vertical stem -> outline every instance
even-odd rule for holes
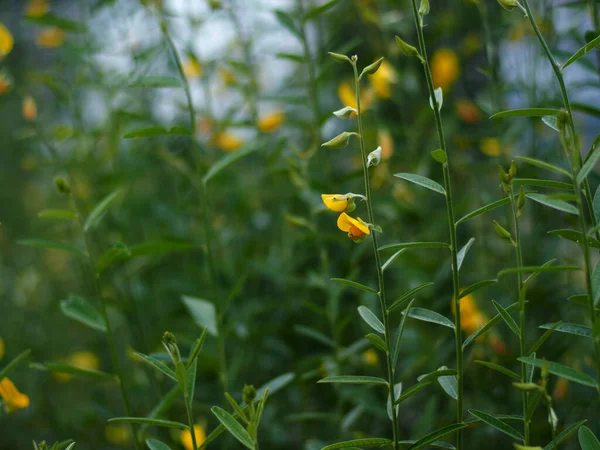
[[[517,267],[523,267],[523,262],[519,223],[518,216],[518,209],[515,201],[512,182],[508,191],[511,207],[516,246],[515,251],[517,263]],[[525,326],[526,322],[525,303],[523,300],[520,305],[519,321],[520,331],[519,342],[520,340],[520,351],[521,357],[527,357]],[[530,439],[530,424],[526,417],[528,408],[528,392],[522,391],[522,398],[524,425],[524,445],[528,447]],[[517,272],[517,298],[521,300],[521,290],[523,286],[522,272]],[[521,362],[521,383],[527,383],[527,365]]]
[[[184,391],[184,400],[186,405],[186,409],[191,437],[192,441],[192,446],[193,450],[197,450],[198,448],[195,433],[194,422],[190,400],[188,397],[187,392]]]
[[[395,368],[392,364],[392,360],[390,350],[392,347],[392,339],[389,320],[389,314],[387,310],[383,272],[377,241],[377,232],[373,230],[371,233],[378,280],[379,290],[378,295],[380,302],[385,334],[385,342],[388,350],[386,352],[388,383],[388,394],[391,400],[392,406],[392,421],[393,449],[398,450],[398,429],[396,408],[394,404],[395,398],[394,388],[395,374]],[[371,191],[367,160],[367,154],[364,141],[360,100],[360,82],[357,69],[356,60],[353,56],[352,63],[354,73],[357,108],[357,115],[359,138],[363,167],[363,174],[365,189],[367,211],[369,223],[375,224],[372,204]]]
[[[460,303],[459,296],[459,282],[457,238],[453,203],[449,156],[447,162],[443,164],[444,185],[446,192],[446,205],[450,239],[452,264],[453,298],[455,309],[455,345],[457,373],[458,395],[456,410],[456,423],[463,423],[463,401],[464,397],[462,337]],[[417,31],[420,54],[422,58],[423,67],[430,97],[432,101],[438,138],[441,149],[447,154],[447,149],[443,129],[443,125],[438,103],[435,94],[435,90],[427,56],[427,51],[422,27],[420,23],[416,0],[411,0],[415,25]],[[463,429],[457,430],[456,449],[461,450],[463,446]]]
[[[581,165],[581,154],[579,149],[572,145],[570,151],[576,153],[576,160],[568,158],[571,166],[574,189],[574,193],[577,199],[576,203],[578,210],[580,229],[583,238],[581,243],[584,259],[584,265],[586,285],[586,291],[588,299],[588,313],[592,328],[595,322],[595,315],[594,298],[592,290],[590,254],[589,243],[587,237],[587,227],[585,213],[581,199],[582,190],[581,185],[577,178]],[[570,134],[571,138],[569,142],[573,142],[576,136],[576,131],[573,119],[573,114],[561,69],[556,61],[543,36],[533,16],[528,0],[523,0],[523,4],[531,24],[546,55],[552,67],[559,84],[564,106],[566,110],[568,118],[567,124],[570,130]],[[597,385],[597,390],[600,396],[600,342],[594,338],[594,350],[596,362],[596,368],[598,384]],[[587,201],[588,208],[591,208],[591,191],[588,180],[586,178],[583,183],[584,187],[583,191]],[[592,207],[589,211],[592,221],[594,227],[595,225],[595,215]]]

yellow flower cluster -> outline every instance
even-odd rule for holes
[[[341,213],[337,221],[337,225],[340,230],[346,232],[349,238],[356,242],[362,241],[365,237],[371,233],[369,226],[359,217],[355,219],[346,213],[355,210],[354,194],[321,194],[322,200],[326,207],[332,211],[339,213]]]
[[[490,320],[484,312],[480,310],[473,295],[470,294],[460,299],[461,325],[462,331],[470,335],[478,330]],[[486,341],[493,349],[496,353],[503,354],[505,351],[505,346],[499,337],[492,331],[477,338],[478,341]],[[453,314],[455,314],[455,303],[453,300],[451,306]]]
[[[0,396],[6,412],[9,413],[28,407],[30,403],[29,397],[25,394],[21,393],[10,379],[5,377],[0,382]],[[0,336],[0,361],[4,355],[4,340]]]

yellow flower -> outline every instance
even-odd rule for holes
[[[212,141],[215,146],[220,149],[224,151],[231,152],[238,150],[244,143],[242,139],[232,134],[225,132],[217,132],[213,137]]]
[[[284,113],[279,111],[275,111],[258,119],[257,125],[260,131],[267,133],[273,132],[277,130],[281,126],[284,121],[285,117]]]
[[[451,87],[457,78],[460,70],[458,57],[455,52],[449,49],[440,49],[434,53],[431,63],[432,74],[434,85],[437,87],[441,87],[444,91]]]
[[[372,232],[369,228],[366,223],[359,218],[355,219],[343,212],[338,218],[337,225],[340,230],[348,233],[348,237],[354,241],[359,242]]]
[[[186,63],[183,69],[184,69],[184,73],[185,77],[189,79],[192,78],[197,78],[201,76],[202,74],[202,67],[197,60],[193,59],[192,59]]]
[[[180,436],[180,440],[182,444],[186,450],[193,450],[192,436],[189,430],[182,431]],[[206,436],[204,428],[200,425],[196,424],[194,427],[194,432],[196,440],[196,444],[199,446],[206,440]]]
[[[0,22],[0,58],[7,56],[13,48],[14,44],[14,40],[12,35],[8,29]]]
[[[49,10],[49,4],[47,0],[30,0],[27,5],[25,15],[31,18],[38,18],[44,16]]]
[[[460,299],[461,323],[461,330],[469,335],[475,332],[485,325],[489,320],[485,313],[480,310],[473,295],[470,294]],[[500,339],[493,330],[478,337],[476,341],[486,341],[496,352],[501,354],[505,353],[505,347],[501,339]],[[451,304],[452,314],[456,313],[455,303],[453,300]]]
[[[392,155],[394,151],[394,142],[391,134],[388,130],[384,129],[378,129],[378,144],[382,149],[382,153],[381,155],[383,160],[389,159]]]
[[[5,346],[4,341],[2,337],[0,337],[0,361],[3,358],[5,350]]]
[[[347,106],[357,109],[357,105],[355,91],[354,87],[348,82],[341,82],[338,87],[338,95],[342,103]],[[361,90],[361,110],[364,111],[368,109],[373,100],[373,91],[370,89]],[[351,117],[353,117],[356,115],[352,112]]]
[[[64,43],[65,35],[64,31],[58,28],[54,27],[47,27],[40,31],[36,39],[36,42],[39,46],[47,48],[55,48],[59,47]]]
[[[392,65],[384,59],[379,68],[374,74],[369,76],[369,80],[377,96],[381,98],[387,99],[391,97],[391,85],[396,82],[397,82],[398,78],[397,74]]]
[[[129,425],[117,424],[110,424],[105,427],[105,437],[107,442],[113,445],[120,446],[124,446],[130,441],[131,437],[131,433]]]
[[[18,390],[12,381],[7,378],[5,378],[0,381],[0,396],[3,400],[6,412],[11,412],[28,407],[30,403],[30,399],[27,395],[20,392]]]
[[[335,212],[351,212],[354,208],[354,202],[352,196],[345,194],[321,194],[322,200],[328,209]]]
[[[501,153],[501,148],[499,140],[496,138],[485,138],[481,140],[480,147],[481,152],[488,156],[499,156]]]
[[[34,121],[37,116],[37,106],[35,100],[30,96],[26,96],[23,101],[22,106],[22,115],[26,120],[30,121]]]
[[[100,365],[98,357],[94,353],[87,351],[79,351],[71,354],[65,361],[65,363],[78,368],[88,370],[98,370]],[[53,375],[56,380],[60,382],[67,382],[72,379],[72,375],[67,373],[54,373]]]
[[[237,78],[235,74],[231,71],[227,69],[221,69],[219,72],[221,78],[224,84],[227,86],[233,85],[237,83]]]
[[[370,349],[366,351],[362,354],[362,356],[363,362],[367,365],[371,366],[375,366],[379,364],[379,357],[377,353],[374,349]]]
[[[459,118],[463,121],[469,124],[473,124],[477,123],[480,119],[480,111],[475,104],[470,101],[465,99],[461,99],[456,102],[456,112]]]

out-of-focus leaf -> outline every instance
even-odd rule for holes
[[[38,215],[41,218],[46,218],[66,220],[73,220],[78,218],[78,214],[70,210],[54,209],[46,209],[39,212]]]
[[[455,330],[455,324],[444,316],[434,311],[423,308],[417,307],[412,307],[409,313],[409,317],[419,320],[433,323],[438,324]]]
[[[182,301],[186,306],[196,324],[203,328],[206,328],[209,333],[214,336],[218,335],[217,317],[215,307],[211,302],[200,298],[184,295],[182,297]]]
[[[417,450],[425,447],[440,438],[446,436],[455,432],[467,426],[468,425],[463,423],[461,424],[454,424],[446,426],[431,433],[425,436],[414,443],[408,450]]]
[[[490,119],[495,119],[509,117],[538,117],[558,115],[561,111],[559,110],[547,108],[524,108],[520,109],[508,110],[496,113],[491,116]]]
[[[600,45],[600,36],[598,36],[586,44],[576,52],[563,64],[562,69],[563,70],[570,65],[576,61],[590,51]]]
[[[16,241],[20,245],[41,248],[49,249],[62,250],[83,255],[83,252],[78,248],[69,244],[61,243],[50,240],[33,238]]]
[[[546,362],[549,372],[555,375],[572,381],[584,385],[592,387],[596,387],[596,381],[588,375],[578,371],[572,368],[559,363],[528,357],[519,357],[518,360],[527,364],[540,368],[542,368],[544,363]]]
[[[86,376],[104,379],[117,382],[118,378],[116,375],[101,371],[95,370],[84,369],[74,366],[68,364],[52,362],[46,362],[44,363],[31,363],[30,367],[38,370],[47,371],[54,373],[64,373],[68,374]]]
[[[30,16],[26,16],[25,19],[30,22],[40,25],[45,26],[58,28],[64,31],[71,32],[86,32],[86,26],[81,22],[61,17],[51,13],[47,13],[42,16],[34,17]]]
[[[318,381],[318,383],[329,383],[352,384],[363,384],[388,385],[387,381],[381,378],[369,376],[345,376],[333,376],[324,378]]]
[[[242,158],[258,150],[258,146],[259,144],[255,142],[251,142],[244,147],[221,158],[214,164],[210,168],[203,178],[203,182],[206,183],[226,168]]]
[[[134,81],[129,84],[130,87],[164,87],[177,88],[184,87],[180,79],[176,77],[166,76],[143,76]]]
[[[65,315],[89,327],[99,331],[106,332],[106,325],[102,316],[85,298],[73,295],[72,295],[67,299],[60,302],[61,309]]]
[[[84,226],[84,230],[87,231],[98,223],[113,201],[114,201],[118,198],[123,191],[119,189],[115,191],[108,195],[96,205],[89,215],[85,222]]]

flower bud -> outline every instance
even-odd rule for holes
[[[509,241],[514,247],[516,245],[515,244],[509,231],[502,227],[498,222],[494,220],[493,222],[495,230],[497,234],[501,239]]]
[[[526,200],[525,191],[523,186],[520,187],[520,188],[517,206],[518,212],[517,216],[519,217],[525,204]]]
[[[505,9],[509,11],[513,10],[516,6],[517,7],[522,10],[525,14],[527,17],[527,13],[526,11],[520,3],[516,0],[498,0],[499,4]]]
[[[402,52],[407,56],[414,56],[418,57],[423,63],[423,58],[415,47],[407,43],[398,36],[395,37],[397,44]]]
[[[361,73],[360,78],[362,78],[362,76],[366,74],[371,75],[377,72],[377,71],[381,65],[384,59],[383,57],[382,57],[378,59],[378,60],[364,68]]]
[[[345,55],[340,54],[332,52],[328,52],[328,53],[336,62],[341,63],[347,62],[351,63],[351,60]]]
[[[509,175],[506,172],[500,165],[499,168],[499,173],[501,181],[503,185],[508,185],[510,181]]]
[[[180,363],[181,358],[179,350],[175,336],[169,332],[165,332],[163,335],[162,342],[167,352],[175,364]]]
[[[428,14],[430,10],[429,0],[421,0],[418,12],[419,16],[420,22],[421,27],[423,27],[423,20],[424,16]]]
[[[58,176],[54,178],[54,183],[60,193],[67,195],[71,194],[71,189],[69,184],[65,178]]]
[[[513,386],[522,391],[527,392],[537,391],[542,389],[540,386],[534,383],[523,383],[516,382],[512,384],[514,385]]]
[[[339,110],[333,112],[333,114],[337,117],[341,119],[347,119],[351,117],[355,117],[356,116],[358,112],[355,108],[348,106],[345,107]]]
[[[343,148],[347,146],[349,142],[351,136],[355,135],[358,136],[358,134],[353,132],[343,132],[331,140],[326,142],[321,145],[322,147],[337,148]]]
[[[516,163],[513,159],[509,167],[509,180],[511,180],[516,177],[517,173],[517,168]]]
[[[369,154],[367,160],[367,167],[374,167],[378,165],[380,163],[381,159],[382,150],[381,146],[378,146],[375,150],[370,153]]]
[[[243,401],[248,405],[256,398],[256,394],[257,394],[255,387],[252,385],[244,385],[243,392]]]

